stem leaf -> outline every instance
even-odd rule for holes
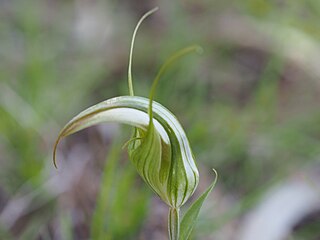
[[[218,176],[217,172],[214,168],[213,170],[215,174],[215,178],[213,182],[203,194],[196,200],[194,202],[189,208],[184,215],[181,222],[180,227],[180,235],[179,240],[185,240],[189,239],[191,233],[194,227],[198,217],[201,207],[211,191],[212,191],[216,184]]]

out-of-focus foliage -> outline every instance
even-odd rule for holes
[[[157,5],[161,10],[141,28],[134,53],[134,74],[136,95],[147,96],[154,76],[164,59],[179,48],[195,43],[202,45],[204,53],[201,57],[184,59],[165,75],[157,91],[156,100],[176,113],[187,133],[201,172],[200,189],[209,185],[212,166],[218,170],[220,177],[216,190],[206,205],[194,234],[196,239],[234,239],[246,221],[273,188],[293,179],[308,186],[319,194],[320,114],[319,108],[320,72],[318,65],[320,56],[320,4],[318,0],[295,1],[284,0],[274,1],[259,0],[229,1],[191,0],[167,2],[133,1],[67,1],[49,0],[7,1],[0,2],[0,239],[66,239],[88,239],[91,233],[116,239],[164,239],[166,235],[166,212],[157,198],[150,199],[151,195],[134,173],[124,152],[113,152],[118,148],[115,136],[122,132],[127,137],[131,132],[116,125],[104,125],[76,135],[65,141],[60,150],[61,168],[54,170],[51,161],[52,144],[60,128],[72,115],[93,104],[110,97],[127,94],[126,75],[129,44],[134,24],[143,13]],[[319,213],[315,210],[297,217],[288,234],[287,239],[304,239],[320,237],[319,228],[312,226],[319,221]],[[110,186],[109,174],[114,175],[114,185]],[[126,215],[130,205],[130,216]]]

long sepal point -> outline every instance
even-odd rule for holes
[[[53,162],[54,166],[57,170],[58,167],[57,166],[56,157],[57,147],[60,141],[61,137],[60,135],[59,135],[54,145],[53,154]]]
[[[171,65],[178,59],[191,52],[195,52],[194,51],[199,54],[202,54],[203,52],[203,48],[200,46],[196,44],[189,46],[182,49],[176,52],[167,59],[165,63],[161,66],[153,82],[149,96],[149,115],[150,121],[151,121],[153,117],[152,106],[154,95],[159,81],[162,76],[168,68]]]
[[[129,58],[128,75],[128,80],[129,90],[130,96],[134,96],[133,84],[132,75],[132,61],[133,49],[136,36],[138,30],[141,24],[144,20],[145,19],[159,9],[158,7],[155,7],[143,15],[138,22],[134,30],[131,42]]]

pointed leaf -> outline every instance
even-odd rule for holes
[[[197,220],[200,210],[204,202],[214,187],[217,181],[217,175],[218,177],[217,171],[213,169],[216,175],[214,180],[213,182],[205,192],[192,204],[184,215],[180,226],[180,235],[179,239],[182,240],[186,240],[189,238]]]

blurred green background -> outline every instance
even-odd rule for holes
[[[0,239],[167,239],[167,207],[144,185],[127,159],[126,151],[121,149],[131,132],[129,128],[113,124],[107,124],[85,130],[66,139],[59,147],[58,158],[59,170],[54,169],[52,162],[53,143],[61,127],[78,112],[98,102],[119,95],[128,95],[127,82],[127,69],[130,40],[135,25],[142,14],[157,5],[161,9],[144,22],[137,36],[133,61],[133,73],[136,95],[147,97],[154,77],[162,63],[175,51],[195,43],[200,44],[205,52],[201,55],[189,55],[174,65],[161,80],[155,99],[174,112],[185,129],[199,165],[201,182],[196,196],[207,187],[213,178],[211,168],[216,168],[220,175],[217,187],[206,202],[192,239],[248,240],[252,239],[279,240],[320,239],[320,46],[320,0],[245,0],[241,1],[205,0],[153,1],[63,0],[0,0]]]

